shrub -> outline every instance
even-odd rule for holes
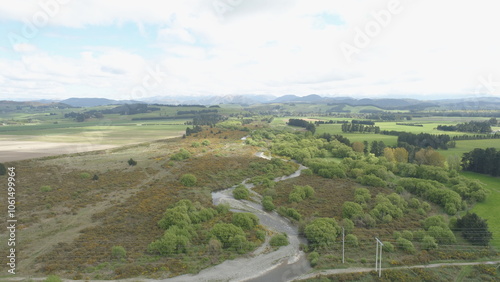
[[[131,166],[133,166],[137,165],[137,162],[131,158],[128,160],[128,164]]]
[[[234,213],[232,217],[232,223],[235,225],[247,230],[253,229],[255,226],[259,224],[259,220],[257,216],[251,213]]]
[[[448,226],[447,225],[443,217],[439,215],[434,215],[436,216],[432,216],[425,219],[423,223],[426,230],[429,230],[430,227],[435,226],[439,226],[444,228]]]
[[[179,149],[181,150],[177,153],[171,156],[170,159],[171,160],[177,161],[187,159],[191,156],[190,152],[184,149]]]
[[[383,246],[382,247],[383,251],[388,252],[392,252],[394,251],[394,247],[392,243],[390,242],[383,242]]]
[[[273,203],[272,197],[268,196],[264,196],[263,200],[262,201],[262,205],[264,209],[264,210],[269,211],[273,211],[275,209],[275,205]]]
[[[85,172],[83,173],[81,173],[80,176],[81,179],[89,179],[90,178],[90,174]]]
[[[428,231],[428,235],[433,237],[437,239],[438,243],[445,244],[455,243],[456,242],[456,238],[452,231],[446,226],[445,227],[437,226],[431,226]]]
[[[386,187],[387,185],[387,183],[382,179],[372,174],[368,174],[370,175],[365,175],[360,177],[359,180],[361,184],[376,187]]]
[[[191,147],[196,148],[200,147],[202,145],[198,142],[193,142],[191,145]]]
[[[52,191],[52,190],[51,186],[47,185],[43,185],[45,186],[41,186],[40,189],[41,192],[48,192]]]
[[[245,186],[240,184],[233,190],[233,197],[238,200],[244,199],[248,199],[249,197],[249,191]]]
[[[360,204],[348,201],[345,201],[342,207],[342,217],[345,218],[349,218],[349,219],[356,215],[361,214],[362,214],[363,210],[362,206]]]
[[[96,181],[100,178],[99,177],[97,174],[94,174],[94,177],[93,175],[92,180]]]
[[[410,241],[414,240],[413,239],[413,233],[411,231],[405,230],[402,233],[402,238],[406,239]]]
[[[257,239],[259,239],[261,241],[265,241],[266,233],[265,231],[261,230],[256,230],[256,235]]]
[[[232,238],[238,235],[240,235],[244,237],[245,234],[242,228],[234,225],[235,224],[222,223],[218,223],[213,226],[213,227],[210,233],[214,236],[222,243],[225,248],[230,247],[231,247],[232,243]]]
[[[288,238],[287,238],[286,234],[279,234],[274,236],[273,236],[270,241],[270,245],[274,247],[276,247],[285,246],[289,244]]]
[[[306,237],[311,244],[318,246],[328,246],[332,245],[335,241],[337,237],[340,232],[336,221],[332,218],[317,218],[307,225],[304,230]]]
[[[237,253],[242,254],[249,250],[251,246],[251,243],[247,241],[246,237],[244,235],[238,234],[230,238],[230,242],[229,243],[231,247],[231,249],[235,250]]]
[[[216,211],[220,214],[225,214],[229,212],[230,208],[229,204],[219,204],[218,206],[217,204]]]
[[[294,187],[293,191],[289,194],[289,201],[292,202],[300,202],[305,199],[308,198],[312,197],[314,194],[314,190],[311,186],[307,185],[305,186],[294,186]]]
[[[423,237],[422,242],[422,249],[428,250],[437,248],[438,246],[438,245],[435,238],[431,236],[427,235]]]
[[[369,190],[365,188],[358,188],[356,189],[355,190],[355,199],[357,195],[358,196],[359,200],[363,199],[363,202],[369,201],[371,199],[371,195]]]
[[[184,186],[190,187],[196,185],[197,181],[197,177],[192,174],[185,174],[181,176],[180,181]]]
[[[301,215],[296,209],[292,208],[288,208],[286,214],[293,219],[297,220],[298,222],[301,218]]]
[[[426,236],[426,232],[423,230],[418,230],[413,232],[413,236],[414,240],[418,241],[422,241],[425,236]]]
[[[346,233],[350,233],[352,232],[354,228],[354,224],[352,220],[345,218],[343,220],[342,218],[341,226],[345,228],[344,229]]]
[[[207,246],[208,252],[213,255],[220,253],[220,252],[222,249],[222,244],[219,240],[215,238],[211,238]]]
[[[312,267],[316,266],[319,260],[319,256],[320,257],[318,252],[311,252],[308,256],[308,258]]]
[[[117,259],[121,259],[126,257],[126,251],[124,247],[120,246],[113,246],[111,249],[111,254],[112,258]]]
[[[203,146],[209,146],[211,144],[209,140],[203,140],[202,143]]]
[[[416,252],[415,248],[412,242],[408,240],[401,237],[396,240],[398,247],[407,253],[408,253],[412,254]]]
[[[348,246],[353,247],[357,247],[359,246],[358,239],[354,234],[347,234],[345,238],[345,242],[346,242]]]

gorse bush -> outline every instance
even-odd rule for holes
[[[273,236],[270,241],[270,245],[274,247],[285,246],[289,244],[288,238],[287,238],[286,234],[280,234]]]
[[[178,161],[183,160],[190,158],[191,154],[190,152],[182,148],[179,152],[175,154],[170,157],[170,160]]]
[[[120,246],[113,246],[111,250],[111,254],[112,258],[117,259],[121,259],[126,257],[126,251],[124,247]]]
[[[233,197],[238,200],[244,199],[248,199],[250,194],[248,189],[243,185],[239,184],[233,191]]]
[[[189,187],[196,185],[197,181],[197,179],[195,175],[191,174],[185,174],[181,176],[180,181],[184,186]]]

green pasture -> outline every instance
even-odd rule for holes
[[[493,238],[491,241],[491,245],[495,246],[500,251],[500,186],[500,178],[493,177],[481,174],[470,172],[462,172],[461,174],[466,177],[470,179],[477,179],[486,185],[486,189],[490,191],[490,193],[484,202],[475,204],[471,211],[476,213],[483,218],[486,219],[490,230],[493,234]]]
[[[481,148],[485,149],[491,147],[495,148],[500,150],[500,139],[482,139],[480,140],[462,140],[456,141],[456,148],[451,148],[447,150],[439,150],[439,152],[445,156],[453,155],[457,155],[462,156],[463,153],[469,152],[477,148]]]

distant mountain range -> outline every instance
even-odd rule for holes
[[[428,100],[385,98],[369,98],[357,99],[349,97],[324,97],[314,94],[306,96],[286,95],[279,97],[268,95],[249,95],[203,96],[199,97],[191,96],[183,96],[173,97],[159,96],[146,98],[139,100],[114,100],[102,98],[72,98],[60,101],[50,100],[43,100],[33,101],[45,104],[52,103],[59,103],[69,105],[75,107],[90,107],[108,105],[134,104],[138,103],[155,104],[165,104],[178,105],[180,104],[191,105],[195,104],[202,105],[235,104],[244,105],[278,103],[321,103],[333,105],[368,106],[373,106],[387,110],[422,110],[428,108],[433,108],[452,110],[471,110],[475,109],[494,110],[500,110],[500,98],[494,97],[463,98],[435,100]]]

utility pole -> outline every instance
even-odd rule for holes
[[[346,262],[345,261],[344,259],[345,249],[345,230],[343,226],[342,229],[342,233],[343,237],[342,242],[342,263]]]
[[[382,251],[383,243],[376,237],[375,236],[376,242],[376,262],[375,271],[378,271],[379,273],[379,277],[381,277],[381,273],[382,255]],[[380,248],[380,253],[379,251]]]

